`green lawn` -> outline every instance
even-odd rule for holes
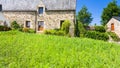
[[[34,34],[23,33],[15,31],[11,31],[7,32],[0,32],[0,68],[116,68],[120,67],[120,46],[116,44],[109,43],[102,41],[98,41],[90,39],[82,38],[84,39],[76,38],[72,38],[57,36],[44,35]]]

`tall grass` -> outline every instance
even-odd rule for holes
[[[87,38],[82,39],[76,38],[72,38],[56,36],[45,35],[33,34],[23,33],[15,31],[11,31],[9,32],[0,32],[0,68],[118,68],[120,65],[120,46],[116,44],[109,43],[101,41],[97,41],[90,39],[85,39]]]

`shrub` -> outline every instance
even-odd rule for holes
[[[29,28],[23,28],[22,31],[25,32],[29,32]]]
[[[54,34],[55,30],[45,30],[44,33],[47,34],[52,34],[50,35]]]
[[[19,31],[23,31],[23,28],[19,28]]]
[[[35,30],[31,29],[30,28],[28,32],[31,33],[35,33]]]
[[[70,36],[69,32],[70,22],[69,20],[65,20],[62,25],[61,29],[48,30],[45,30],[44,33],[47,34],[53,35],[64,36]]]
[[[70,21],[69,20],[65,20],[62,25],[61,29],[63,32],[64,30],[67,35],[69,33]]]
[[[82,23],[80,22],[78,22],[78,26],[79,36],[82,37],[83,37],[86,30],[85,29]]]
[[[108,33],[112,38],[114,41],[120,41],[120,39],[116,34],[112,32],[108,32]]]
[[[85,33],[85,37],[94,39],[98,40],[102,40],[106,41],[110,38],[109,37],[107,33],[102,33],[94,31],[88,31]]]
[[[70,36],[69,32],[70,22],[69,20],[65,20],[62,25],[61,29],[48,30],[45,30],[44,33],[47,34],[53,35],[64,36]]]
[[[19,23],[18,25],[16,21],[13,21],[11,24],[11,28],[14,29],[19,29],[20,28]]]
[[[4,26],[0,26],[0,31],[3,31],[4,30]]]
[[[64,36],[65,34],[65,32],[60,30],[56,31],[58,30],[45,30],[44,33],[46,34],[53,35]]]
[[[23,28],[22,31],[24,32],[31,33],[35,33],[35,30],[28,28]]]
[[[100,32],[106,32],[105,27],[103,26],[95,26],[95,31]]]
[[[9,27],[0,25],[0,31],[8,31],[12,29]]]
[[[58,31],[57,32],[56,30],[55,35],[61,36],[64,36],[65,34],[65,32],[60,30]]]

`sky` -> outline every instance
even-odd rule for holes
[[[93,14],[92,15],[93,20],[90,25],[94,25],[96,23],[98,25],[100,25],[101,17],[103,10],[103,8],[107,7],[108,3],[113,1],[111,0],[77,0],[76,12],[78,13],[78,10],[79,12],[84,4],[88,9],[89,12]],[[117,3],[120,7],[120,0],[117,0]]]

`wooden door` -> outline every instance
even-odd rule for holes
[[[112,23],[111,26],[111,30],[114,31],[114,23]]]
[[[38,24],[38,31],[43,31],[44,29],[44,22],[43,21],[39,21]]]

